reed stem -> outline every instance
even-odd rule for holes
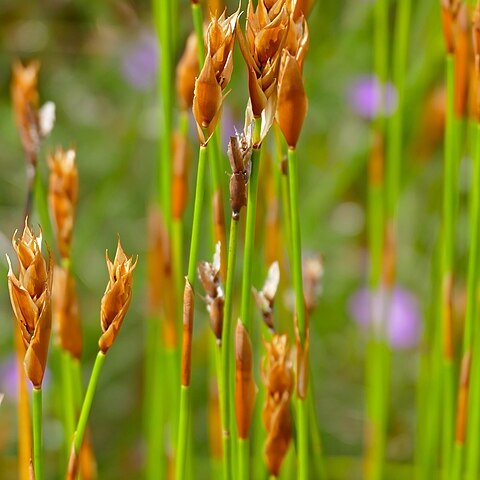
[[[202,7],[200,3],[196,3],[192,2],[191,6],[194,28],[196,34],[197,40],[199,60],[200,70],[204,64],[205,56],[205,46],[203,32],[203,18]]]
[[[43,451],[42,428],[42,389],[34,387],[32,393],[33,440],[33,447],[34,457],[33,461],[34,465],[35,480],[43,480],[44,476],[43,471]]]
[[[105,360],[106,355],[103,352],[99,351],[96,357],[83,402],[79,418],[74,436],[74,440],[73,443],[76,455],[78,455],[82,445],[85,432],[95,392],[98,382],[100,373]]]
[[[73,381],[71,365],[72,359],[70,353],[64,350],[61,350],[61,376],[64,412],[65,418],[65,433],[67,448],[70,446],[75,428],[75,404],[73,388]]]
[[[246,480],[250,479],[250,442],[248,438],[244,439],[245,438],[238,438],[238,478],[241,480]]]
[[[190,430],[189,427],[191,402],[190,395],[190,386],[181,385],[180,398],[180,411],[178,435],[178,439],[176,463],[176,474],[175,476],[176,480],[183,480],[186,476],[186,471],[187,443]]]

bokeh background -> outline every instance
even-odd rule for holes
[[[139,255],[133,302],[119,338],[102,373],[91,416],[92,434],[101,479],[138,479],[144,453],[142,402],[146,307],[146,213],[155,188],[161,126],[161,117],[156,91],[159,55],[149,1],[1,0],[0,9],[0,279],[0,371],[0,391],[6,395],[0,410],[0,479],[16,478],[16,397],[12,315],[7,291],[5,255],[11,251],[10,238],[20,225],[26,193],[25,161],[14,124],[10,92],[11,64],[15,59],[41,59],[40,88],[41,102],[52,100],[56,105],[57,118],[53,133],[43,144],[39,170],[45,183],[47,178],[46,153],[57,145],[76,146],[80,181],[80,193],[73,249],[73,264],[79,287],[84,337],[83,369],[87,380],[95,356],[99,331],[99,304],[108,278],[104,260],[106,247],[113,253],[119,233],[126,252]],[[305,80],[309,101],[309,110],[298,149],[303,243],[306,252],[321,253],[324,260],[323,296],[312,320],[312,367],[318,417],[326,454],[330,459],[332,469],[349,469],[342,478],[357,478],[362,447],[364,403],[363,390],[366,316],[366,165],[371,134],[371,119],[379,105],[379,84],[372,75],[372,2],[367,0],[318,0],[309,19],[311,41],[305,67]],[[438,238],[441,183],[441,143],[443,124],[443,49],[437,0],[424,0],[413,5],[406,91],[405,130],[401,199],[399,204],[398,279],[389,333],[394,348],[388,454],[390,462],[409,465],[414,453],[416,380],[418,373],[418,356],[430,314],[432,255]],[[204,307],[197,301],[199,316],[195,329],[194,360],[194,441],[199,478],[208,478],[207,391],[208,355],[205,338],[211,335]],[[54,479],[64,442],[55,382],[51,380],[45,390],[45,446],[47,454],[47,477]],[[245,68],[237,46],[234,74],[223,115],[222,136],[223,150],[235,127],[241,131],[247,96]],[[192,26],[189,2],[182,1],[177,60]],[[459,266],[465,265],[463,260],[466,214],[461,214],[459,224]],[[257,250],[256,285],[260,285],[267,269],[261,248]],[[389,113],[396,108],[396,91],[391,85],[388,96]],[[199,255],[206,259],[213,253],[206,239]],[[464,162],[462,180],[469,181],[468,162]],[[194,151],[198,143],[192,123],[191,140]],[[462,308],[462,290],[458,289],[458,309]],[[288,294],[277,303],[286,303],[288,308]],[[50,378],[56,377],[52,360]],[[231,13],[237,2],[228,2]],[[191,219],[192,201],[186,215]]]

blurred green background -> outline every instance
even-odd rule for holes
[[[99,332],[99,304],[108,278],[103,255],[107,247],[113,256],[118,233],[128,254],[139,254],[133,302],[121,332],[102,373],[91,416],[92,435],[101,479],[137,479],[145,451],[142,424],[143,354],[146,311],[146,211],[155,189],[161,118],[156,92],[156,40],[149,1],[133,1],[1,0],[0,5],[0,254],[4,288],[0,288],[0,390],[7,394],[0,408],[0,479],[16,478],[16,446],[15,387],[12,381],[13,323],[7,291],[5,253],[11,252],[10,237],[20,225],[26,193],[25,163],[14,123],[10,94],[11,64],[16,59],[41,59],[40,86],[41,103],[51,99],[56,105],[56,123],[51,136],[43,143],[39,166],[44,183],[47,178],[46,153],[57,145],[76,146],[80,181],[80,192],[73,248],[74,271],[78,280],[84,336],[83,369],[87,380],[96,351]],[[324,259],[323,296],[312,320],[312,367],[318,416],[326,454],[330,457],[360,457],[362,449],[364,352],[364,332],[353,319],[348,305],[357,290],[365,286],[367,262],[365,230],[366,168],[371,131],[370,121],[354,102],[355,90],[372,72],[372,2],[367,0],[319,0],[309,18],[311,40],[304,73],[310,108],[299,145],[303,245],[306,252],[320,252]],[[438,236],[441,183],[440,144],[437,130],[443,128],[441,107],[432,110],[433,95],[442,96],[443,54],[438,1],[413,2],[405,117],[405,146],[400,207],[398,285],[418,301],[418,323],[428,320],[432,253]],[[420,340],[412,346],[394,352],[388,454],[392,462],[411,463],[414,449],[415,387]],[[195,329],[194,362],[194,442],[200,478],[208,478],[208,455],[206,402],[208,359],[204,338],[211,335],[204,306],[197,301],[199,315]],[[45,446],[47,453],[47,478],[55,478],[63,440],[54,381],[49,383],[45,395]],[[247,95],[245,68],[237,47],[234,74],[224,110],[223,147],[234,126],[241,130]],[[189,3],[181,1],[178,58],[192,26]],[[463,266],[466,215],[462,214],[459,225],[460,265]],[[342,462],[346,478],[359,478],[359,462]],[[267,269],[259,254],[255,284],[260,285]],[[213,250],[205,241],[199,257],[209,259]],[[195,150],[198,141],[191,125],[191,139]],[[190,225],[192,205],[190,201],[186,224]],[[468,180],[468,161],[461,175]],[[230,13],[237,3],[228,1]]]

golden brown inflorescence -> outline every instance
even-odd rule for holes
[[[262,417],[267,433],[264,452],[269,472],[275,477],[279,475],[282,462],[288,450],[292,435],[292,420],[290,410],[290,404],[294,386],[294,376],[290,350],[286,335],[274,335],[270,341],[264,343],[267,350],[266,360],[263,366],[263,379],[266,390],[265,400]]]
[[[204,65],[195,83],[193,103],[193,113],[197,126],[199,138],[202,145],[206,145],[213,133],[220,117],[223,101],[223,91],[229,82],[233,71],[233,53],[236,28],[239,10],[229,17],[225,18],[225,12],[218,18],[212,17],[207,29],[206,40],[207,51]]]
[[[209,314],[211,327],[218,343],[221,344],[223,326],[224,306],[224,294],[220,275],[221,261],[221,245],[218,241],[212,263],[208,262],[200,262],[198,269],[198,275],[206,294],[205,300],[207,305],[207,310]]]
[[[235,381],[235,407],[238,435],[240,439],[247,439],[249,435],[249,431],[252,419],[257,389],[254,381],[253,370],[253,355],[252,346],[249,334],[240,319],[237,323],[235,338],[235,360],[236,358],[235,369],[236,374]]]
[[[62,148],[57,148],[57,150],[48,156],[48,163],[50,170],[48,196],[50,210],[53,224],[56,234],[56,239],[59,252],[62,258],[67,259],[70,257],[73,230],[78,194],[78,173],[75,159],[76,154],[74,149],[63,150]]]
[[[18,278],[14,275],[10,260],[7,255],[9,265],[8,278],[8,286],[12,307],[19,327],[26,352],[24,362],[27,376],[35,388],[40,388],[43,380],[46,365],[51,329],[51,298],[53,271],[50,256],[47,262],[41,254],[42,237],[41,232],[37,237],[26,222],[21,238],[14,235],[12,242],[19,262],[19,273]]]
[[[101,302],[101,327],[103,333],[99,340],[99,348],[105,354],[113,344],[117,336],[122,323],[128,310],[131,301],[132,291],[133,271],[137,264],[137,260],[134,262],[132,257],[127,257],[124,252],[119,239],[113,263],[108,256],[108,250],[106,253],[106,260],[109,276],[109,280]]]
[[[39,147],[41,139],[50,133],[53,126],[54,116],[54,103],[48,102],[40,108],[39,105],[39,96],[37,87],[40,64],[37,60],[24,65],[20,61],[16,61],[13,65],[12,73],[11,92],[15,119],[25,154],[29,164],[34,167],[36,166]]]

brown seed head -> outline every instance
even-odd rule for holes
[[[82,351],[82,335],[77,294],[76,291],[75,280],[68,269],[56,266],[54,270],[54,277],[52,298],[57,337],[59,343],[62,349],[68,352],[75,358],[80,359]]]
[[[138,257],[134,262],[132,257],[128,258],[124,252],[119,239],[115,256],[114,261],[111,263],[106,250],[106,261],[109,274],[109,280],[103,297],[101,303],[101,327],[103,333],[99,340],[99,348],[105,354],[115,341],[124,318],[128,310],[131,301],[132,291],[133,271],[137,265]]]
[[[248,438],[250,426],[253,414],[256,392],[257,391],[253,376],[253,356],[251,340],[247,331],[240,320],[237,323],[235,338],[235,357],[236,361],[235,368],[236,373],[235,386],[235,401],[236,419],[239,438],[245,439]]]
[[[71,249],[71,245],[78,193],[78,173],[75,158],[76,154],[74,149],[63,150],[62,148],[58,148],[55,152],[49,154],[48,159],[48,163],[50,171],[48,197],[50,210],[56,234],[57,243],[60,254],[62,258],[69,258]]]
[[[41,253],[42,234],[37,235],[28,227],[27,220],[21,237],[14,236],[12,242],[17,255],[20,268],[18,278],[14,275],[9,258],[7,258],[9,264],[8,283],[11,304],[20,329],[24,346],[26,350],[24,362],[26,373],[35,388],[41,387],[46,364],[51,328],[51,296],[53,271],[49,255],[48,265]]]
[[[282,56],[282,61],[278,83],[278,93],[277,108],[275,117],[290,148],[295,148],[300,134],[307,110],[307,100],[304,88],[301,70],[301,66],[296,59],[285,49]]]
[[[262,416],[267,435],[264,452],[268,468],[271,475],[278,476],[282,462],[288,450],[292,434],[290,406],[290,402],[294,387],[294,377],[290,351],[286,335],[274,335],[270,342],[264,342],[267,350],[266,360],[262,370],[264,383],[266,388],[265,401]]]
[[[192,107],[194,94],[195,80],[199,72],[198,49],[197,38],[195,32],[192,32],[187,39],[184,51],[177,65],[176,74],[176,89],[180,107],[184,110],[186,110]]]
[[[315,3],[315,0],[294,0],[293,18],[296,20],[300,19],[302,15],[306,17],[308,16]]]
[[[245,36],[239,31],[239,44],[247,66],[249,91],[252,114],[255,118],[259,118],[265,110],[268,115],[265,121],[269,128],[273,120],[273,114],[275,110],[276,98],[276,88],[282,50],[286,40],[289,23],[289,14],[284,0],[272,1],[259,0],[256,11],[251,0],[249,0],[247,11],[246,28]]]
[[[218,18],[212,17],[207,30],[206,40],[207,52],[204,65],[195,83],[193,103],[193,113],[197,126],[200,142],[205,145],[213,133],[220,117],[223,100],[222,92],[230,80],[233,68],[233,51],[236,27],[239,10],[226,19],[225,12]]]
[[[313,255],[305,258],[303,261],[303,269],[302,267],[304,291],[305,306],[307,314],[310,315],[316,306],[322,291],[322,280],[324,272],[322,255]]]
[[[454,32],[455,28],[455,18],[457,14],[460,4],[460,0],[441,0],[441,7],[442,25],[446,50],[448,54],[453,54],[455,47],[455,36]]]

